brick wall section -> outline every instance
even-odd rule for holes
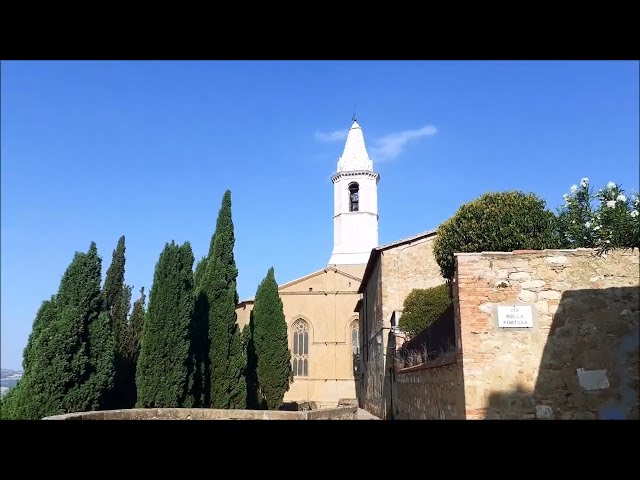
[[[393,405],[394,419],[401,420],[441,420],[464,419],[464,390],[462,375],[462,364],[456,362],[455,354],[447,357],[443,360],[401,370],[397,372],[393,386]]]
[[[597,257],[592,249],[458,254],[454,294],[458,346],[463,366],[466,418],[532,419],[537,418],[575,419],[638,418],[638,345],[640,305],[639,258],[638,251],[615,252]],[[524,304],[533,306],[533,328],[523,329],[497,328],[496,311],[497,304]]]

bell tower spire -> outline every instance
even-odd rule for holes
[[[358,265],[367,263],[372,249],[378,245],[378,221],[377,184],[379,180],[379,175],[373,171],[373,163],[369,157],[366,147],[362,129],[356,120],[355,105],[352,121],[343,152],[337,163],[337,172],[332,177],[334,188],[334,246],[329,265]]]

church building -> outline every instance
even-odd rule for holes
[[[360,342],[358,314],[353,311],[361,296],[359,290],[363,275],[372,250],[378,246],[378,219],[377,186],[380,177],[373,169],[373,164],[367,152],[362,129],[354,117],[342,155],[337,164],[337,171],[332,177],[334,189],[334,241],[333,250],[326,266],[314,272],[279,286],[279,291],[283,306],[288,329],[289,346],[292,356],[293,382],[284,398],[285,402],[315,402],[318,407],[336,406],[341,399],[356,400],[357,394]],[[241,328],[248,323],[254,299],[240,301],[236,309],[238,323]]]

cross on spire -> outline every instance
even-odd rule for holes
[[[352,117],[352,121],[355,122],[357,121],[356,110],[356,106],[354,103],[354,112]]]

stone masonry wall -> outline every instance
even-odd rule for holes
[[[464,419],[464,390],[462,375],[462,364],[456,362],[455,355],[450,355],[442,360],[404,369],[397,372],[393,386],[393,406],[394,420],[439,420]]]
[[[413,289],[424,289],[434,287],[445,282],[433,253],[433,242],[436,236],[431,236],[411,243],[388,249],[382,252],[382,318],[384,327],[389,328],[391,315],[394,310],[402,310],[405,299]]]
[[[413,289],[437,286],[445,281],[433,256],[433,241],[436,236],[431,236],[383,250],[368,283],[365,294],[367,312],[365,320],[369,337],[368,343],[365,347],[369,348],[367,365],[363,380],[364,401],[362,407],[380,418],[387,418],[392,414],[391,407],[392,382],[391,377],[393,346],[388,342],[394,342],[396,338],[390,333],[392,312],[403,308],[404,299]],[[381,345],[371,340],[378,332],[383,336]]]
[[[589,419],[638,418],[640,281],[638,252],[624,251],[598,257],[591,249],[458,254],[454,292],[458,349],[462,354],[466,419],[494,418],[509,419]],[[519,313],[531,311],[532,327],[498,327],[498,305],[517,306]]]
[[[360,403],[364,409],[380,418],[385,418],[384,391],[385,366],[384,359],[384,349],[376,342],[376,335],[382,330],[382,290],[381,261],[379,260],[375,266],[368,281],[363,300],[364,305],[362,310],[364,314],[360,321],[361,334],[363,339],[361,349],[361,357],[364,369],[361,379],[360,396]]]

